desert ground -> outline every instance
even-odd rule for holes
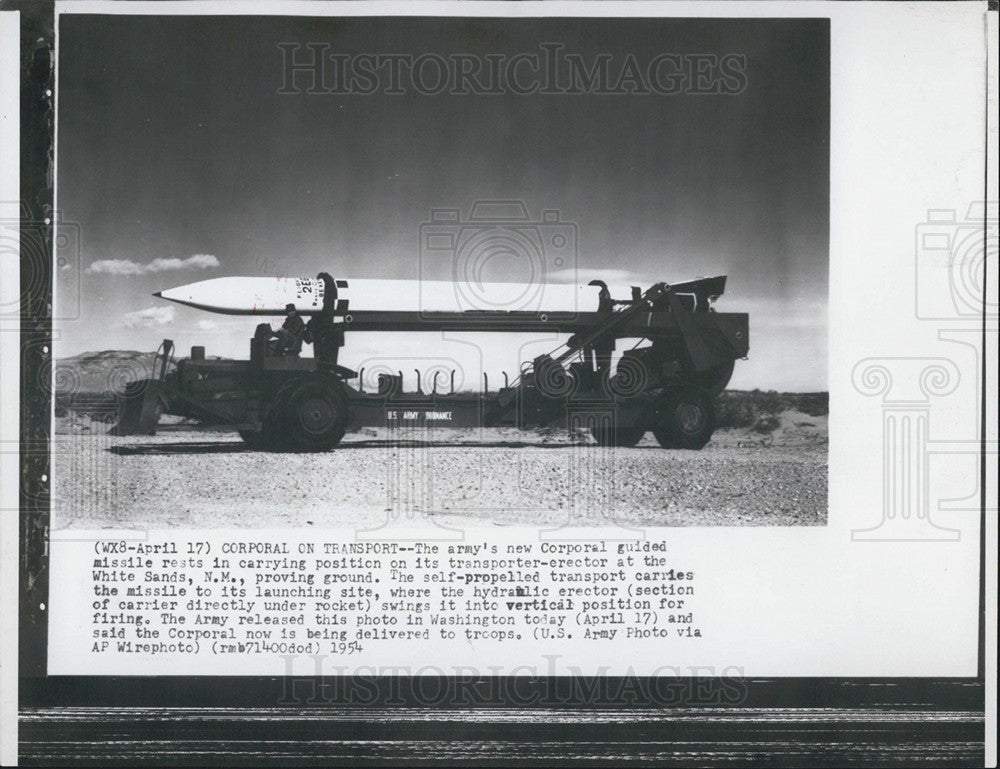
[[[364,429],[348,434],[338,448],[323,454],[266,453],[249,450],[235,432],[197,428],[186,424],[162,424],[156,436],[117,437],[106,434],[110,425],[73,412],[58,415],[53,440],[53,528],[60,528],[376,527],[403,520],[415,526],[478,524],[673,526],[780,526],[825,525],[827,516],[827,416],[787,409],[755,420],[750,426],[720,428],[701,451],[663,450],[649,432],[636,448],[601,449],[588,434],[568,435],[562,430],[521,431],[514,429]]]

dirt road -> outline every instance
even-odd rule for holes
[[[275,454],[249,451],[234,432],[166,430],[154,437],[115,437],[104,434],[105,427],[72,426],[54,437],[54,528],[288,527],[377,527],[391,519],[412,521],[413,526],[492,522],[496,524],[678,526],[701,525],[824,525],[827,514],[826,419],[786,413],[777,427],[764,435],[745,430],[719,431],[702,451],[662,450],[649,433],[635,449],[604,449],[558,431],[476,430],[366,430],[348,435],[337,449],[325,454]]]

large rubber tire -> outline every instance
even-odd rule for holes
[[[653,427],[654,435],[662,448],[670,448],[697,450],[702,448],[708,443],[714,430],[716,418],[713,400],[707,392],[699,389],[686,389],[665,395],[659,423]]]
[[[280,443],[279,447],[284,450],[304,452],[323,452],[331,449],[339,443],[345,434],[348,421],[348,408],[346,396],[340,383],[325,377],[311,376],[291,388],[278,405],[273,422],[267,431]]]

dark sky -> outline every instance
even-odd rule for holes
[[[534,216],[549,208],[578,225],[580,277],[612,270],[637,280],[672,280],[728,272],[730,285],[719,309],[751,310],[751,355],[789,344],[809,346],[816,358],[790,387],[825,389],[829,195],[829,32],[825,20],[499,19],[63,16],[59,20],[58,204],[64,219],[81,223],[83,316],[63,326],[63,355],[106,346],[155,347],[161,336],[223,330],[192,310],[164,314],[150,292],[208,277],[276,272],[312,276],[321,269],[349,277],[420,278],[419,229],[433,207],[467,208],[476,198],[522,198]],[[552,42],[589,63],[599,54],[609,54],[613,74],[631,53],[643,66],[658,54],[745,55],[745,89],[737,95],[482,95],[422,94],[410,87],[401,95],[279,94],[284,78],[281,43],[323,43],[339,54],[540,55],[540,44]],[[156,261],[197,255],[214,255],[218,267],[185,267]],[[119,269],[92,269],[95,261],[123,260],[140,267]],[[93,340],[95,323],[108,329],[106,345]],[[447,278],[447,270],[424,266],[424,277]]]

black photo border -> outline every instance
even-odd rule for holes
[[[730,679],[714,677],[665,679],[581,678],[476,679],[442,678],[121,677],[46,676],[49,500],[48,494],[51,397],[53,156],[54,140],[54,7],[51,1],[6,1],[2,6],[21,13],[21,172],[22,234],[30,227],[49,249],[42,260],[23,234],[21,249],[22,313],[21,321],[19,687],[19,761],[25,765],[209,764],[214,765],[556,765],[977,766],[984,764],[986,484],[981,484],[979,664],[974,678],[806,678]],[[987,473],[984,424],[980,473]]]

